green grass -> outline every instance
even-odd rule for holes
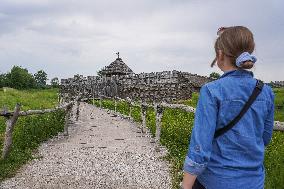
[[[275,94],[275,120],[282,121],[283,123],[284,119],[284,88],[277,88],[273,89],[273,90]]]
[[[167,147],[169,153],[166,158],[172,165],[171,169],[172,177],[173,188],[179,188],[179,184],[181,181],[183,174],[182,169],[184,161],[188,148],[189,139],[193,125],[194,119],[194,113],[188,113],[182,110],[176,109],[171,109],[165,108],[162,119],[161,138],[161,144]],[[280,189],[284,184],[284,133],[279,131],[275,131],[270,145],[266,149],[265,158],[266,176],[265,189]],[[155,125],[155,113],[153,108],[148,108],[146,115],[146,124],[153,136],[155,135],[156,126]],[[196,92],[193,96],[193,98],[185,101],[180,101],[177,103],[183,103],[192,106],[196,107],[198,99],[198,95]],[[141,110],[138,106],[133,108],[132,116],[136,121],[141,122]],[[129,107],[121,107],[117,109],[118,111],[123,110],[126,115],[128,114]],[[108,107],[114,107],[114,102],[108,99]],[[282,90],[280,90],[280,95],[276,93],[276,102],[281,98],[281,94]],[[95,104],[99,104],[96,100]],[[124,104],[124,106],[129,106],[125,104]]]
[[[64,126],[64,122],[65,112],[59,109],[58,111],[41,115],[36,115],[20,117],[17,122],[13,134],[13,142],[11,152],[6,160],[0,159],[0,182],[6,178],[13,176],[18,169],[29,160],[33,159],[33,152],[40,144],[40,143],[57,134],[58,132],[63,131]],[[57,105],[57,89],[39,90],[30,90],[20,91],[12,89],[7,90],[9,91],[0,91],[0,106],[2,107],[5,105],[10,108],[8,109],[12,111],[16,103],[21,103],[24,110],[32,109],[36,109],[51,108]],[[2,154],[4,134],[5,130],[5,118],[0,117],[0,144],[1,154]]]
[[[58,89],[54,88],[55,89],[50,89],[40,90],[36,89],[28,90],[24,90],[8,89],[5,93],[2,89],[0,92],[0,108],[3,108],[3,106],[7,106],[9,110],[14,110],[16,103],[21,103],[21,110],[38,109],[42,109],[55,107],[58,103],[58,96],[57,98]]]
[[[192,98],[191,99],[183,100],[178,101],[177,103],[184,104],[192,107],[196,107],[197,105],[198,100],[199,96],[199,93],[194,92],[192,95]]]

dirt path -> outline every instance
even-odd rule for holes
[[[155,152],[155,144],[150,142],[151,138],[141,133],[136,124],[119,117],[114,117],[105,110],[101,110],[90,105],[84,103],[80,106],[81,112],[79,121],[73,124],[69,128],[69,137],[58,136],[41,145],[38,155],[40,158],[33,160],[22,168],[16,176],[1,183],[0,188],[5,189],[9,188],[18,189],[44,188],[48,189],[95,188],[101,188],[130,189],[139,188],[143,189],[150,188],[161,188],[165,189],[170,188],[170,181],[169,166],[162,158],[162,152]],[[90,113],[94,115],[92,120]]]

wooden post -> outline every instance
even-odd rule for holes
[[[160,142],[161,126],[161,119],[163,115],[163,107],[160,105],[155,105],[156,119],[156,127],[155,140],[158,145]]]
[[[73,101],[71,106],[70,107],[69,119],[69,123],[74,123],[75,118],[74,109],[74,103],[76,102]]]
[[[60,93],[57,93],[58,99],[58,104],[60,104],[60,99],[61,101],[60,97]]]
[[[79,117],[79,116],[80,111],[79,113],[80,109],[79,110],[80,103],[79,98],[76,103],[77,103],[76,116],[76,121],[78,121]]]
[[[93,92],[93,97],[92,104],[94,107],[95,103],[94,94]]]
[[[117,98],[115,96],[114,101],[115,99],[115,105],[114,110],[116,114],[117,111]]]
[[[100,96],[99,105],[101,110],[102,106],[102,97]]]
[[[132,113],[132,109],[131,102],[128,102],[129,106],[129,118],[131,118]]]
[[[142,128],[141,129],[142,133],[145,133],[146,131],[146,114],[147,106],[143,103],[141,103],[141,114],[142,124]]]
[[[14,111],[12,118],[6,117],[7,118],[6,122],[6,126],[5,139],[3,148],[2,157],[4,159],[8,156],[11,149],[12,143],[12,138],[13,130],[19,115],[20,108],[20,104],[17,104]]]
[[[64,135],[67,136],[68,136],[68,129],[69,119],[70,117],[73,104],[71,104],[71,105],[66,107],[65,123],[64,128]]]

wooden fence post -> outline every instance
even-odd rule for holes
[[[79,98],[76,103],[77,104],[76,115],[76,121],[78,121],[80,112],[79,113],[80,109],[79,110],[80,103]]]
[[[161,119],[163,115],[163,107],[160,105],[155,105],[156,119],[156,127],[155,140],[158,145],[160,142],[161,126]]]
[[[6,122],[6,126],[5,139],[3,148],[2,157],[4,159],[8,156],[11,149],[12,143],[12,136],[14,128],[14,127],[19,116],[20,106],[20,104],[17,104],[14,111],[12,118],[6,117],[7,118]]]
[[[66,107],[65,123],[64,126],[64,135],[67,136],[68,136],[68,126],[70,117],[73,104],[71,104],[71,105]]]
[[[100,98],[99,102],[100,110],[102,107],[102,97],[100,95],[100,97],[99,100]]]
[[[94,92],[93,94],[92,104],[94,107],[95,103]]]
[[[115,99],[115,105],[114,110],[116,114],[117,111],[117,98],[115,96],[114,101]]]
[[[142,133],[145,133],[146,131],[146,114],[147,106],[143,103],[141,103],[141,114],[142,124],[142,128],[141,129]]]
[[[128,101],[129,107],[129,117],[131,120],[132,111],[131,100],[129,103]]]
[[[58,104],[60,104],[61,98],[60,97],[60,93],[57,93],[58,99]]]

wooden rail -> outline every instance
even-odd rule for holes
[[[155,140],[158,144],[160,140],[161,126],[161,121],[163,114],[164,108],[179,109],[181,109],[187,112],[191,113],[195,113],[196,109],[193,107],[188,106],[183,104],[171,104],[163,102],[160,103],[148,104],[144,102],[135,102],[128,98],[129,99],[122,99],[117,97],[113,98],[104,96],[100,96],[100,98],[96,98],[92,100],[99,100],[100,108],[102,108],[102,100],[105,99],[115,100],[115,106],[114,110],[115,110],[113,113],[121,116],[125,118],[131,118],[131,114],[132,108],[133,106],[142,108],[141,109],[141,117],[142,121],[141,128],[142,132],[146,132],[146,113],[147,107],[150,108],[148,107],[154,108],[156,119],[156,123]],[[117,101],[123,101],[128,103],[130,111],[128,116],[121,115],[117,113]],[[284,122],[275,121],[273,130],[278,131],[284,131]],[[91,100],[89,99],[82,99],[85,100]]]
[[[6,126],[5,136],[2,154],[2,158],[5,159],[9,155],[11,148],[13,140],[12,139],[13,131],[16,123],[19,116],[27,116],[32,115],[49,113],[54,112],[60,109],[62,109],[66,111],[65,123],[64,128],[64,135],[68,135],[68,121],[70,117],[71,110],[74,104],[74,101],[70,102],[52,109],[34,110],[20,111],[21,104],[16,104],[15,109],[14,111],[7,111],[6,107],[1,113],[0,111],[0,116],[2,116],[6,118],[5,122]],[[79,107],[78,101],[77,102],[77,107],[78,105]],[[77,113],[78,111],[78,107],[77,108]]]

